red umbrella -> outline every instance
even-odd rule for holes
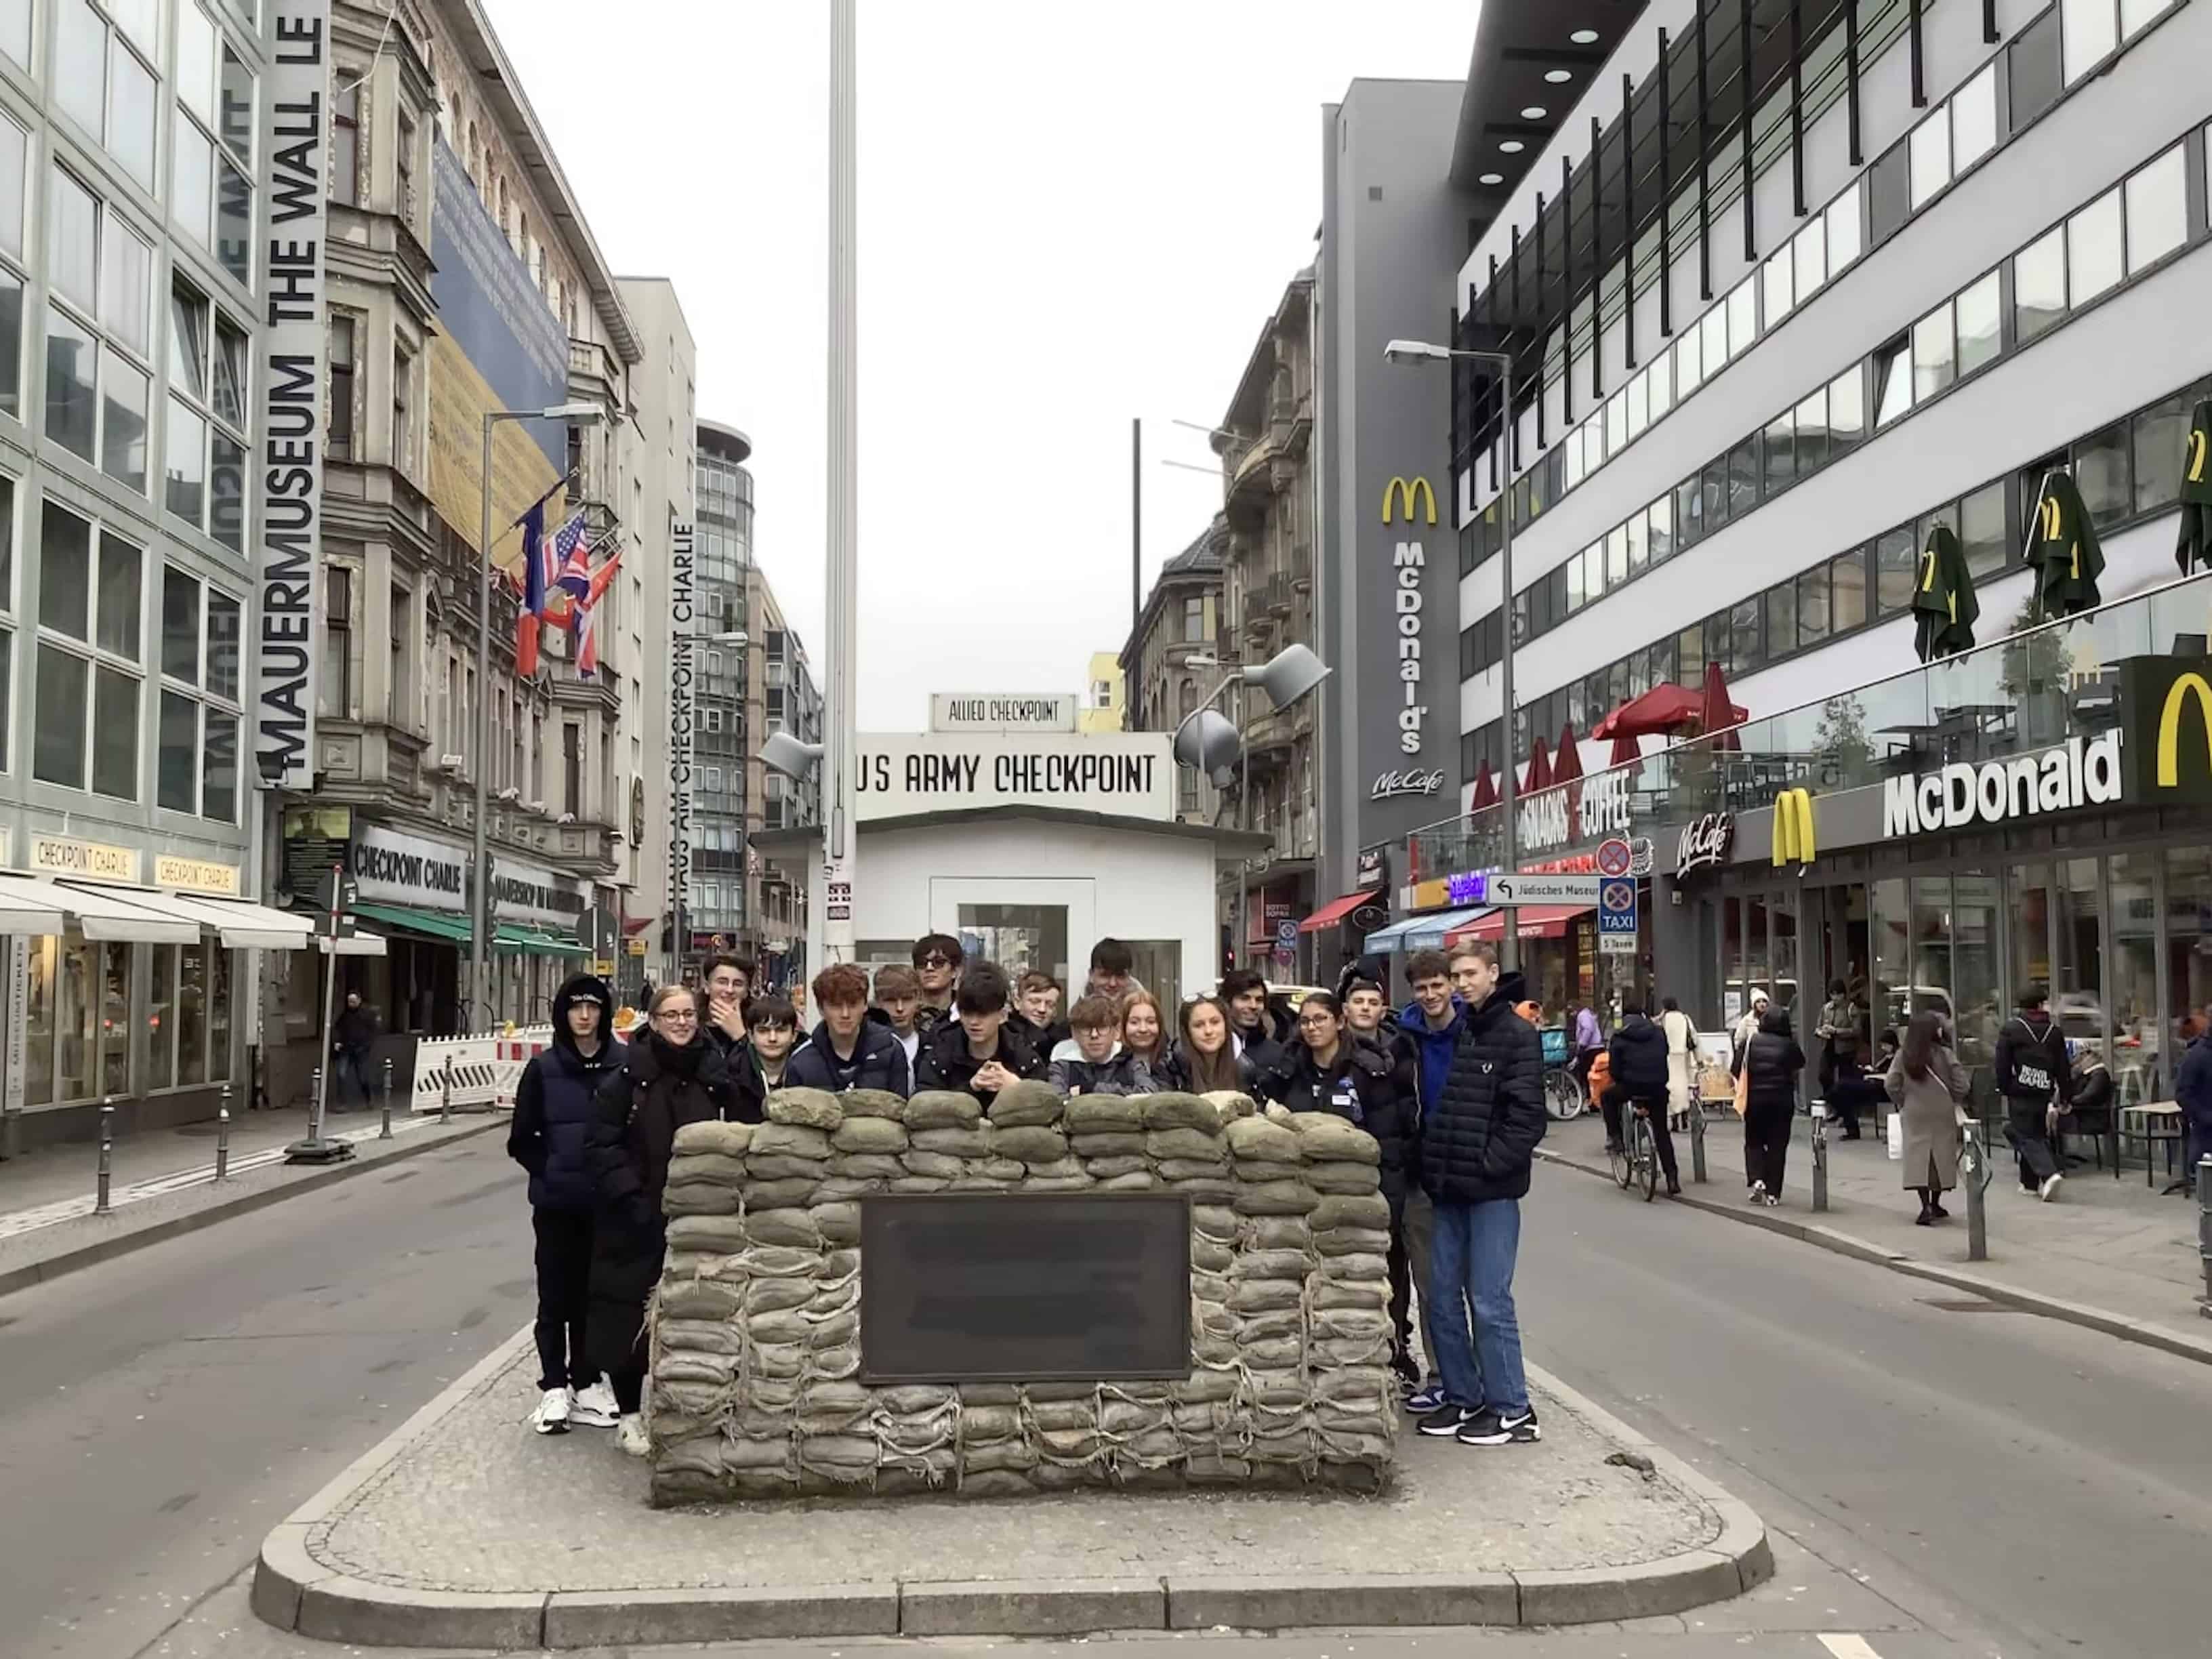
[[[1531,754],[1522,789],[1523,798],[1551,787],[1553,782],[1551,763],[1547,752],[1543,738],[1540,732],[1533,739]]]
[[[1558,743],[1551,774],[1551,782],[1556,786],[1580,781],[1583,775],[1572,721],[1564,724]]]
[[[1644,694],[1622,703],[1600,720],[1589,735],[1599,739],[1668,734],[1699,721],[1704,706],[1700,693],[1674,683],[1662,683]],[[1739,723],[1747,718],[1747,712],[1738,707],[1728,724]]]
[[[1498,805],[1499,799],[1496,781],[1490,763],[1486,759],[1482,763],[1473,787],[1468,811],[1476,811]]]
[[[1729,702],[1719,663],[1708,660],[1705,672],[1698,720],[1703,735],[1710,737],[1722,732],[1714,744],[1716,750],[1741,750],[1741,740],[1729,728],[1741,725],[1747,717],[1746,711]]]
[[[1638,763],[1641,757],[1640,739],[1635,735],[1622,732],[1616,732],[1613,738],[1608,765],[1615,767]]]

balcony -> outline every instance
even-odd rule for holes
[[[601,403],[618,409],[623,406],[623,378],[620,363],[611,352],[596,342],[572,337],[568,343],[568,396]]]

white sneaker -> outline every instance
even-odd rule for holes
[[[615,1426],[619,1414],[618,1407],[610,1385],[603,1376],[575,1394],[571,1420],[578,1426],[605,1428]]]
[[[1747,1191],[1747,1201],[1754,1205],[1761,1205],[1765,1201],[1766,1194],[1763,1180],[1754,1180]]]
[[[545,1390],[531,1419],[535,1431],[541,1435],[565,1434],[568,1431],[574,1399],[570,1389],[564,1386]]]
[[[2063,1178],[2062,1174],[2055,1172],[2042,1182],[2039,1189],[2039,1201],[2049,1202],[2054,1198]]]
[[[624,1413],[620,1416],[616,1436],[617,1444],[623,1452],[633,1456],[644,1457],[650,1454],[650,1443],[641,1413]]]

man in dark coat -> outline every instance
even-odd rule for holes
[[[1541,1046],[1537,1030],[1513,1010],[1524,991],[1519,974],[1500,975],[1495,945],[1473,941],[1455,948],[1452,959],[1466,1005],[1463,1027],[1439,1098],[1424,1107],[1417,1168],[1436,1211],[1429,1285],[1446,1400],[1418,1424],[1422,1433],[1481,1447],[1535,1442],[1541,1431],[1528,1396],[1512,1285],[1520,1229],[1519,1201],[1529,1189],[1534,1152],[1546,1129]]]
[[[2185,1024],[2185,1036],[2196,1028],[2177,1071],[2175,1097],[2182,1109],[2185,1131],[2182,1184],[2184,1190],[2194,1193],[2199,1160],[2212,1153],[2212,1036],[2203,1031],[2199,1016],[2191,1014]]]
[[[1230,1012],[1231,1032],[1240,1054],[1251,1060],[1255,1073],[1264,1074],[1284,1061],[1296,1039],[1296,1019],[1286,1003],[1271,997],[1265,977],[1256,970],[1247,969],[1231,971],[1221,980],[1220,996]]]
[[[553,1045],[529,1062],[518,1085],[507,1144],[508,1155],[529,1171],[538,1296],[535,1335],[540,1361],[542,1399],[532,1424],[543,1434],[566,1433],[572,1419],[594,1426],[611,1426],[615,1414],[611,1392],[599,1385],[577,1389],[592,1373],[585,1364],[586,1319],[593,1237],[594,1187],[585,1152],[599,1089],[607,1073],[623,1066],[627,1050],[607,1031],[615,997],[603,979],[580,974],[567,980],[552,999]]]
[[[977,962],[963,972],[955,998],[957,1018],[939,1023],[923,1040],[917,1068],[916,1088],[963,1091],[974,1095],[988,1109],[1000,1091],[1018,1079],[1045,1079],[1048,1062],[1007,1025],[1009,988],[1005,971],[994,962]]]
[[[2050,1139],[2072,1078],[2063,1036],[2048,1014],[2044,988],[2031,984],[2020,997],[2018,1015],[1998,1033],[1993,1057],[1993,1083],[2008,1106],[2007,1139],[2015,1152],[2021,1188],[2049,1202],[2063,1182]]]
[[[1677,1163],[1668,1119],[1668,1050],[1665,1032],[1646,1015],[1642,997],[1632,992],[1624,997],[1621,1006],[1623,1020],[1610,1039],[1608,1049],[1612,1082],[1601,1102],[1609,1152],[1623,1143],[1626,1110],[1641,1104],[1645,1109],[1669,1196],[1680,1196]]]
[[[864,970],[850,963],[836,963],[822,970],[813,980],[814,1000],[823,1018],[807,1041],[793,1051],[784,1080],[785,1086],[816,1088],[839,1094],[855,1088],[887,1091],[905,1098],[911,1088],[905,1048],[890,1026],[868,1021],[868,980]]]

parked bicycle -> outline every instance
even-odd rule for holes
[[[1569,1121],[1579,1116],[1589,1108],[1586,1085],[1572,1069],[1572,1055],[1567,1030],[1562,1027],[1540,1028],[1544,1066],[1543,1079],[1545,1105],[1548,1117],[1554,1121]]]

